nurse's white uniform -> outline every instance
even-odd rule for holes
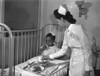
[[[69,76],[84,76],[85,71],[93,70],[92,69],[91,61],[92,63],[91,56],[92,52],[91,51],[91,44],[89,40],[89,38],[85,32],[87,31],[84,32],[82,27],[81,25],[71,24],[68,29],[66,29],[64,36],[63,45],[61,49],[59,49],[61,50],[53,54],[49,55],[51,59],[59,57],[65,54],[67,50],[68,47],[71,47],[72,52],[70,61],[69,72]]]

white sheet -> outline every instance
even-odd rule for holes
[[[39,57],[36,57],[32,58],[27,61],[23,63],[21,63],[15,66],[15,76],[42,76],[37,74],[27,71],[24,70],[22,69],[30,63],[35,62],[33,61],[37,62],[38,58]],[[9,72],[9,68],[5,69],[4,68],[5,74],[7,76],[8,76]],[[58,60],[56,61],[55,59],[54,63],[61,63],[65,61]],[[64,66],[61,66],[57,69],[59,69]],[[55,68],[56,70],[56,67],[52,67]],[[1,69],[0,72],[1,73]],[[66,67],[66,69],[67,69],[67,68]],[[66,72],[67,72],[67,71],[66,70]],[[57,76],[58,76],[58,75],[57,74]],[[0,75],[1,76],[1,74]]]

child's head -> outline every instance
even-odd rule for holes
[[[54,36],[50,33],[49,32],[46,36],[46,44],[49,46],[53,46],[55,41],[55,36]]]

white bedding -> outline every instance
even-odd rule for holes
[[[28,64],[38,60],[37,57],[33,57],[35,58],[32,58],[27,61],[23,63],[21,63],[15,66],[15,76],[42,76],[29,71],[25,71],[23,68],[27,66]],[[5,76],[8,76],[9,70],[9,68],[5,69],[4,68],[5,74]],[[58,62],[58,63],[63,61],[56,61],[54,62]],[[61,66],[57,69],[59,69],[64,66]],[[1,69],[0,71],[0,76],[1,76]],[[56,67],[55,66],[55,68],[56,68]]]

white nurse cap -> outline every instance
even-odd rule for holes
[[[63,4],[59,6],[61,7],[58,8],[58,13],[64,15],[66,15],[66,13],[68,10],[67,6],[65,5],[67,4]]]

